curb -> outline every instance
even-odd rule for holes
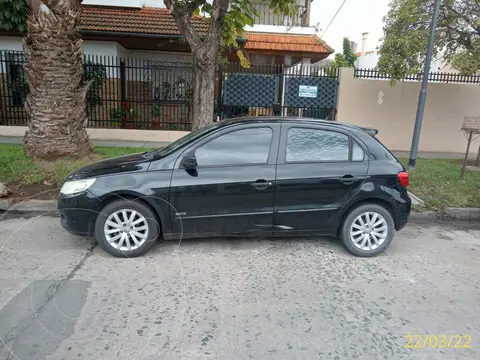
[[[412,212],[410,218],[413,221],[417,220],[419,221],[448,220],[471,221],[475,221],[480,220],[480,208],[447,208],[444,213],[439,213],[431,211],[423,212]]]
[[[446,211],[447,216],[451,218],[462,220],[480,220],[480,208],[447,208]]]
[[[447,208],[445,213],[438,213],[430,211],[428,212],[412,212],[410,218],[412,220],[422,220],[420,221],[429,220],[463,220],[469,221],[480,220],[480,208]],[[37,200],[33,199],[31,200],[27,200],[16,204],[12,204],[12,206],[8,200],[0,200],[0,211],[10,212],[10,211],[19,213],[40,212],[57,212],[57,200]]]
[[[27,213],[34,212],[57,212],[57,200],[41,200],[31,199],[33,200],[28,200],[18,203],[14,204],[10,204],[9,200],[0,200],[0,211],[13,212]]]

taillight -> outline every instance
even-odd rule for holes
[[[402,172],[404,171],[400,172],[399,172],[397,176],[400,183],[403,187],[407,187],[409,183],[409,177],[408,172]]]

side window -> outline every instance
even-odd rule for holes
[[[198,166],[244,165],[245,164],[262,164],[267,163],[273,134],[272,129],[267,127],[261,128],[253,128],[238,130],[222,135],[216,138],[196,149],[196,155]]]
[[[363,148],[354,140],[352,140],[352,161],[363,161],[365,156]]]
[[[338,132],[307,128],[290,128],[287,133],[286,162],[311,162],[334,161],[349,161],[349,136]]]

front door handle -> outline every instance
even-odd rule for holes
[[[350,175],[344,175],[340,180],[341,182],[347,185],[353,184],[355,182],[356,178],[354,176]]]
[[[272,186],[272,182],[267,182],[267,181],[263,179],[259,179],[261,180],[258,180],[253,183],[253,187],[257,189],[258,190],[264,190],[271,186]]]

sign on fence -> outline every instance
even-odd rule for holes
[[[308,98],[316,98],[317,96],[318,91],[318,87],[316,86],[303,85],[299,85],[299,89],[298,94],[299,97]]]

